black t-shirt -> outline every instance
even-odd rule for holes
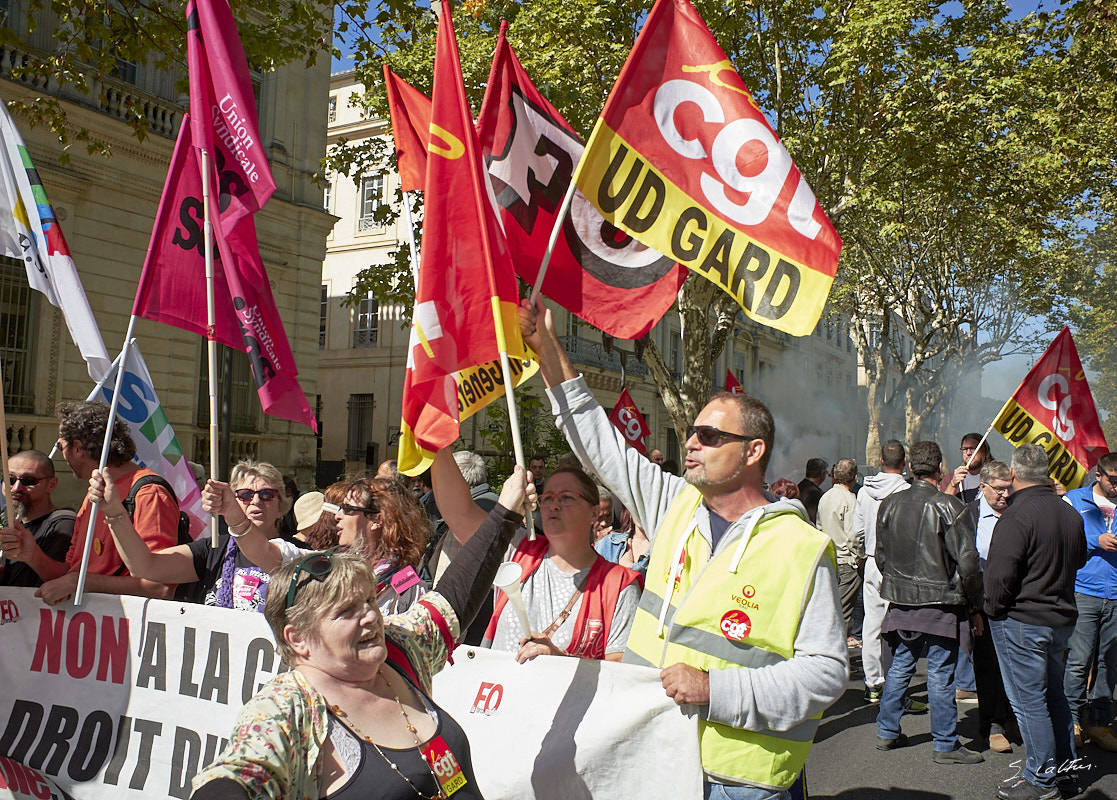
[[[200,596],[195,593],[196,601],[211,606],[216,606],[222,583],[223,568],[230,539],[225,522],[221,521],[217,548],[211,547],[209,537],[203,536],[188,545],[191,552],[195,571],[199,578]],[[253,564],[237,549],[234,558],[234,568],[232,602],[233,609],[263,612],[270,578],[269,573]]]
[[[57,509],[49,514],[23,524],[25,528],[32,533],[37,544],[47,557],[60,562],[65,562],[70,545],[74,527],[75,513],[68,509]],[[40,587],[44,582],[28,564],[3,558],[0,562],[4,566],[0,573],[0,586],[23,587]]]

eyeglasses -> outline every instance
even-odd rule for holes
[[[290,582],[287,594],[285,609],[291,609],[298,590],[310,580],[322,580],[332,572],[332,558],[330,554],[325,552],[311,554],[302,559],[296,566]],[[298,579],[301,572],[305,572],[309,576],[300,583]]]
[[[1117,485],[1117,475],[1112,475],[1107,472],[1099,469],[1098,474],[1105,477],[1112,485]]]
[[[693,425],[688,427],[686,437],[687,441],[693,436],[697,437],[699,444],[708,447],[720,446],[723,440],[744,442],[752,440],[754,437],[722,431],[714,426],[705,426]]]
[[[589,501],[581,495],[575,492],[549,492],[538,496],[540,506],[546,505],[557,501],[561,507],[565,508],[574,505],[577,501],[582,500],[588,503]]]
[[[348,504],[342,504],[339,508],[340,512],[346,515],[353,515],[361,513],[371,516],[379,513],[379,509],[375,507],[371,508],[367,508],[355,506]]]
[[[1011,493],[1013,487],[996,488],[989,484],[984,484],[989,490],[998,495],[1004,495],[1006,496]]]
[[[235,497],[241,502],[247,504],[252,502],[254,496],[258,496],[261,502],[268,502],[278,497],[279,492],[277,489],[267,488],[256,490],[245,488],[234,490]]]
[[[24,487],[30,488],[35,486],[40,482],[47,479],[34,476],[25,476],[9,475],[9,483],[14,486],[17,482],[21,483]]]
[[[960,449],[962,453],[971,453],[977,451],[979,447],[973,446],[962,446]]]

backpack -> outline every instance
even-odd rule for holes
[[[154,484],[163,488],[169,493],[177,507],[178,503],[177,497],[169,482],[159,475],[146,475],[139,478],[134,481],[127,497],[121,501],[131,521],[134,515],[135,497],[139,490],[145,486]],[[177,532],[177,545],[190,544],[193,540],[190,534],[190,523],[188,515],[179,509],[179,516]]]

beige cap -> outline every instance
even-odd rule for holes
[[[293,505],[296,518],[296,530],[301,531],[310,527],[319,520],[323,511],[324,497],[323,493],[315,491],[302,494]]]

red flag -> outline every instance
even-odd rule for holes
[[[517,275],[534,285],[558,211],[584,147],[581,139],[561,115],[536,89],[506,40],[502,26],[494,56],[492,72],[476,126]],[[672,305],[687,274],[685,269],[608,224],[580,192],[576,192],[544,279],[541,293],[613,337],[631,339],[645,335]]]
[[[744,394],[743,388],[737,379],[733,374],[732,371],[727,369],[727,373],[725,383],[725,391],[734,394]]]
[[[404,389],[399,460],[400,471],[411,475],[422,471],[435,451],[453,442],[458,436],[462,400],[456,375],[457,371],[495,360],[503,348],[512,356],[527,356],[518,329],[516,280],[500,229],[487,198],[479,147],[465,94],[450,8],[444,4],[438,28],[434,72],[429,151],[426,178],[424,225],[422,240],[423,264],[419,271]],[[479,380],[491,386],[496,376],[485,370]],[[500,314],[502,331],[497,329],[494,314]]]
[[[394,73],[384,63],[383,72],[390,113],[392,133],[396,150],[402,191],[424,190],[427,164],[427,148],[430,136],[431,100]]]
[[[622,434],[628,443],[636,449],[639,453],[644,454],[646,449],[645,440],[650,433],[649,427],[626,389],[623,389],[614,408],[608,418]]]
[[[239,35],[227,0],[187,0],[187,38],[190,106],[193,116],[195,145],[209,152],[219,181],[221,213],[228,229],[241,217],[259,210],[276,189],[260,135],[256,104],[247,63]]]
[[[1087,473],[1109,449],[1102,431],[1092,396],[1069,327],[1064,327],[1003,408],[993,423],[996,429],[1015,447],[1028,443],[1040,444],[1048,453],[1049,473],[1054,480],[1068,489],[1079,487]]]
[[[214,264],[216,313],[214,339],[230,347],[247,352],[264,412],[317,428],[314,416],[296,378],[295,362],[272,295],[269,280],[261,260],[252,215],[246,215],[227,233],[220,218],[213,221],[217,251]],[[201,172],[192,145],[192,128],[189,117],[183,120],[151,238],[132,313],[206,336],[207,332]]]
[[[815,197],[732,65],[688,0],[657,0],[600,115],[575,177],[578,186],[608,221],[638,240],[704,276],[733,296],[750,318],[793,335],[810,334],[823,309],[836,272],[841,242]]]

